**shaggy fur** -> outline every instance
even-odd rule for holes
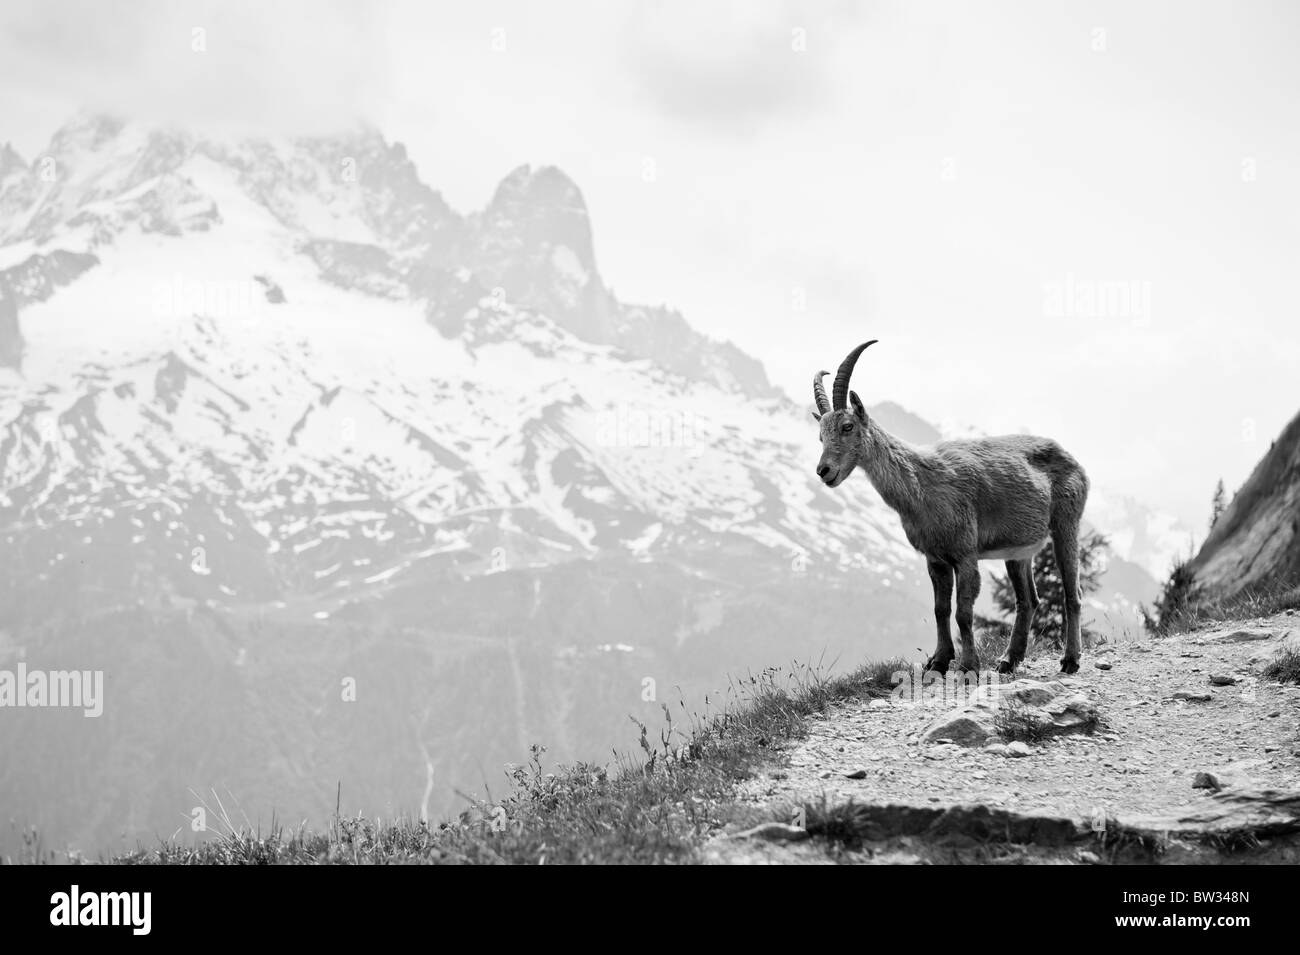
[[[868,417],[857,393],[849,393],[851,408],[830,408],[818,375],[814,392],[823,449],[816,473],[828,487],[837,487],[859,466],[888,505],[898,513],[908,541],[926,558],[933,589],[938,642],[926,668],[944,672],[956,656],[950,629],[954,583],[961,650],[957,665],[966,672],[980,669],[973,634],[973,605],[980,589],[979,559],[1003,559],[1017,600],[1016,618],[1008,648],[998,662],[998,672],[1010,673],[1023,658],[1038,599],[1031,573],[1033,556],[1051,539],[1065,592],[1065,652],[1060,662],[1063,673],[1077,672],[1081,653],[1081,607],[1078,582],[1078,535],[1090,483],[1079,463],[1051,439],[1019,435],[942,442],[931,448],[917,448],[892,435]],[[840,368],[844,391],[860,348]]]

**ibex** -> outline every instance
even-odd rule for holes
[[[1022,435],[943,441],[930,448],[917,448],[890,434],[870,418],[857,394],[849,390],[850,378],[858,358],[875,339],[853,349],[838,368],[829,402],[822,379],[830,372],[819,371],[813,382],[822,451],[816,474],[829,487],[837,487],[859,466],[886,503],[898,513],[908,541],[926,558],[933,590],[938,643],[925,668],[945,673],[955,656],[950,627],[955,578],[961,651],[957,661],[962,671],[979,671],[972,627],[974,603],[980,589],[979,559],[1003,560],[1016,597],[1017,609],[1011,639],[997,666],[998,673],[1011,673],[1023,659],[1038,599],[1032,575],[1032,558],[1051,538],[1064,592],[1065,648],[1060,664],[1062,673],[1077,673],[1081,651],[1080,596],[1078,577],[1078,534],[1089,488],[1088,477],[1076,460],[1051,439]]]

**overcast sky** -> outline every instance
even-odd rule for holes
[[[327,130],[361,116],[407,146],[423,177],[462,212],[483,206],[503,175],[521,162],[558,164],[580,184],[592,212],[599,269],[624,300],[671,303],[707,333],[732,339],[765,362],[775,381],[806,401],[810,375],[868,337],[882,340],[862,361],[855,386],[868,401],[892,398],[931,419],[997,432],[1025,429],[1058,437],[1102,483],[1173,511],[1201,529],[1216,478],[1235,488],[1300,404],[1300,5],[1285,2],[1003,3],[520,2],[508,3],[85,3],[6,0],[0,14],[0,134],[31,160],[76,108],[98,106],[145,118],[276,132]]]

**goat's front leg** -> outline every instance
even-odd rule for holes
[[[956,579],[957,601],[956,618],[960,636],[961,649],[958,661],[961,672],[979,672],[979,661],[975,646],[973,630],[973,607],[980,590],[980,576],[977,558],[971,557],[959,563],[956,569]]]
[[[955,655],[951,632],[952,597],[954,582],[954,571],[951,565],[941,561],[928,560],[927,565],[934,592],[934,608],[937,632],[935,653],[925,662],[924,669],[946,674],[948,667]]]
[[[1078,579],[1078,550],[1077,527],[1053,533],[1054,552],[1061,581],[1064,600],[1064,615],[1065,649],[1060,665],[1062,673],[1071,674],[1078,672],[1081,650],[1081,603]]]

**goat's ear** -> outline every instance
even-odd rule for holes
[[[818,412],[814,411],[810,411],[811,416],[814,420],[819,422],[821,420],[821,416]]]
[[[865,425],[867,417],[864,407],[860,399],[855,392],[850,392],[850,401],[854,412],[857,418]]]

